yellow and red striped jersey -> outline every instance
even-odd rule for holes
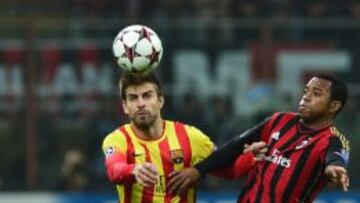
[[[105,138],[102,148],[108,160],[110,160],[117,156],[117,160],[121,160],[124,164],[115,165],[113,161],[108,161],[112,164],[106,164],[108,174],[111,180],[116,183],[119,199],[121,203],[140,203],[144,202],[149,203],[153,202],[156,203],[169,202],[173,203],[180,202],[195,202],[195,188],[190,189],[186,194],[180,196],[168,194],[166,187],[168,180],[167,175],[173,171],[183,169],[199,162],[210,155],[214,149],[214,144],[205,134],[195,127],[172,121],[165,121],[163,135],[157,140],[147,141],[137,137],[129,124],[122,126],[111,133]],[[152,187],[145,187],[136,183],[131,174],[133,168],[135,164],[139,164],[149,162],[156,164],[160,177],[160,181]]]

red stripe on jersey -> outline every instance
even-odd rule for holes
[[[144,203],[152,203],[153,201],[154,189],[154,185],[152,185],[148,187],[144,187],[143,190],[142,194],[142,198],[141,202]],[[145,158],[146,162],[150,163],[151,162],[150,155],[149,151],[145,144],[141,144],[145,151]]]
[[[169,173],[170,173],[174,170],[174,166],[171,159],[170,154],[170,149],[168,141],[168,139],[165,139],[159,143],[159,147],[161,155],[161,159],[164,173],[165,177],[165,185],[166,189],[165,198],[165,203],[170,203],[171,201],[175,196],[175,195],[168,193],[167,189],[167,185],[168,179],[167,177]]]
[[[184,125],[184,124],[178,122],[174,122],[176,134],[180,145],[182,149],[184,156],[184,167],[190,167],[191,165],[192,152],[191,149],[190,141]],[[186,194],[180,196],[180,203],[184,203],[188,202],[187,192]]]
[[[184,167],[188,167],[191,166],[191,160],[192,154],[191,147],[188,135],[186,131],[185,127],[182,123],[176,122],[175,123],[175,129],[177,137],[182,149],[184,156]]]
[[[261,140],[266,141],[266,142],[270,139],[271,133],[272,128],[275,121],[276,120],[281,116],[281,113],[275,113],[266,124],[261,133]]]
[[[135,160],[133,155],[134,149],[134,147],[130,137],[124,126],[120,128],[121,133],[122,132],[126,139],[127,145],[127,159],[128,163],[135,163]],[[132,189],[132,184],[128,184],[124,185],[124,190],[125,194],[124,195],[124,199],[125,203],[131,203]]]
[[[135,163],[135,159],[133,154],[134,152],[134,146],[131,140],[130,136],[126,130],[124,126],[120,128],[121,133],[122,132],[126,139],[127,145],[127,159],[128,163]]]

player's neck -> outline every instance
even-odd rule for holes
[[[134,125],[132,125],[132,128],[138,138],[145,140],[156,140],[160,138],[163,134],[165,123],[165,121],[161,118],[155,120],[154,124],[147,128],[139,128]]]
[[[326,118],[324,119],[319,119],[312,121],[310,121],[302,120],[305,126],[311,129],[316,130],[331,126],[332,125],[334,124],[334,120],[331,118]]]

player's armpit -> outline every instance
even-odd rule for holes
[[[110,180],[114,183],[123,183],[134,182],[135,180],[133,175],[132,172],[134,169],[135,165],[133,164],[127,164],[126,159],[126,155],[122,153],[116,153],[106,157],[105,162],[105,163],[107,174]]]
[[[225,178],[231,179],[240,178],[246,175],[254,165],[256,163],[254,155],[251,153],[249,152],[239,156],[231,167],[224,169],[215,171],[211,173],[212,175],[219,176]]]

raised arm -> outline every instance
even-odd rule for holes
[[[211,154],[208,158],[192,167],[187,168],[182,171],[175,171],[169,175],[170,180],[169,183],[169,193],[180,193],[184,191],[188,188],[195,184],[201,176],[206,175],[207,173],[226,168],[229,168],[239,156],[243,152],[245,144],[260,140],[261,136],[261,132],[266,124],[267,120],[264,121],[251,129],[240,135],[236,137],[226,144],[221,147]],[[235,163],[236,169],[240,171],[242,166],[238,165],[243,163],[243,159],[242,161],[241,158]],[[234,174],[234,173],[229,176],[241,175],[243,174]],[[243,166],[246,168],[248,165]],[[233,173],[230,170],[229,173]]]
[[[195,165],[195,167],[201,175],[205,175],[212,171],[231,166],[238,157],[243,152],[245,144],[253,143],[253,142],[261,140],[261,132],[266,124],[267,119],[259,124],[240,135],[234,138],[230,141],[218,149],[207,158],[203,161]],[[219,164],[219,160],[221,160],[221,164]]]

